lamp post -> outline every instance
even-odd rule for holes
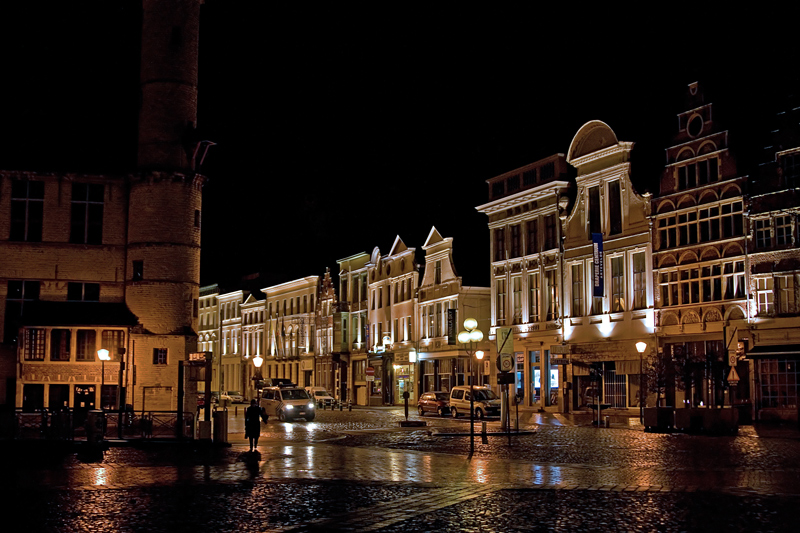
[[[640,341],[635,344],[635,345],[640,357],[640,374],[639,393],[640,415],[640,423],[643,423],[643,407],[644,393],[643,388],[644,384],[643,373],[643,354],[647,347],[647,343]]]
[[[110,360],[110,355],[107,349],[103,348],[97,351],[98,358],[101,360],[101,377],[100,400],[100,408],[104,411],[103,399],[104,377],[105,377],[104,370],[104,365],[106,361]]]
[[[253,359],[253,363],[256,369],[256,379],[257,399],[260,406],[260,393],[261,371],[260,369],[263,363],[263,359],[260,355],[256,355]]]
[[[477,328],[477,321],[473,318],[467,318],[464,322],[464,326],[465,330],[459,333],[457,337],[458,341],[463,345],[470,361],[470,455],[474,454],[474,379],[473,354],[480,360],[483,356],[483,352],[479,350],[475,350],[476,346],[483,338],[483,334],[481,330]]]

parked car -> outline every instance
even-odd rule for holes
[[[313,400],[305,389],[290,384],[290,386],[272,387],[268,387],[262,390],[262,398],[260,404],[264,409],[268,415],[277,417],[281,421],[291,421],[296,418],[303,418],[307,421],[313,421],[316,413],[315,404]]]
[[[305,389],[316,403],[318,407],[319,406],[329,406],[331,407],[335,405],[336,401],[330,394],[327,390],[321,387],[306,387]]]
[[[227,400],[231,403],[245,403],[245,400],[242,394],[237,391],[224,391],[221,397],[223,400]]]
[[[425,413],[435,413],[442,417],[450,413],[449,402],[449,393],[445,391],[424,392],[420,397],[418,401],[418,411],[420,416],[424,416]]]
[[[474,386],[475,397],[474,401],[475,417],[482,419],[486,416],[499,416],[501,407],[501,401],[498,395],[487,386]],[[456,419],[460,414],[464,414],[468,415],[470,411],[470,402],[471,386],[456,386],[451,390],[449,403],[451,416]]]

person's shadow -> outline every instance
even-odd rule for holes
[[[239,455],[240,459],[244,464],[249,474],[251,480],[253,480],[260,476],[259,462],[261,458],[261,455],[259,451],[256,450],[252,452],[244,452]]]

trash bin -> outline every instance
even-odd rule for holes
[[[227,443],[228,441],[227,437],[228,429],[227,410],[218,410],[213,413],[214,431],[213,437],[215,443]]]
[[[104,438],[105,418],[103,410],[91,410],[87,412],[86,423],[86,430],[87,442],[91,444],[102,442]]]

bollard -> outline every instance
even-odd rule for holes
[[[238,406],[235,406],[235,416],[238,416]]]
[[[604,427],[609,428],[610,426],[610,418],[609,416],[605,416],[604,419]]]
[[[340,412],[343,411],[343,402],[340,401],[339,404]]]
[[[348,400],[348,411],[352,412],[352,401],[350,400]]]
[[[482,422],[482,443],[484,444],[488,444],[487,428],[487,424],[486,422]]]

